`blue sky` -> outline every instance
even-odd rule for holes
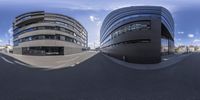
[[[200,6],[200,0],[0,0],[0,45],[6,45],[10,39],[12,42],[12,22],[16,16],[22,13],[30,11],[40,10],[44,10],[48,12],[59,13],[67,15],[72,17],[79,21],[86,29],[89,35],[89,46],[94,47],[99,45],[99,33],[101,25],[103,21],[107,14],[114,10],[122,7],[133,6],[145,5],[162,6],[168,9],[172,14],[175,21],[175,42],[177,46],[182,44],[189,45],[191,44],[196,45],[200,45],[200,9],[199,4]]]

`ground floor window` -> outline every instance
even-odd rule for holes
[[[64,55],[64,47],[23,47],[22,50],[22,54],[25,55],[36,55],[40,56],[51,55]]]
[[[161,41],[161,51],[162,55],[167,55],[169,52],[169,46],[168,39],[162,38]]]
[[[161,54],[164,55],[168,55],[173,53],[174,49],[174,42],[172,40],[165,38],[161,38]]]

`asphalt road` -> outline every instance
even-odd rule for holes
[[[52,70],[39,69],[26,67],[25,64],[5,55],[0,54],[0,100],[200,100],[200,54],[193,54],[189,56],[183,60],[169,67],[163,69],[153,70],[143,71],[145,70],[136,70],[125,67],[115,63],[101,54],[98,54],[74,67]]]

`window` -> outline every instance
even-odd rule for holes
[[[55,37],[56,40],[60,40],[60,35],[58,34],[56,34]]]
[[[32,39],[32,37],[28,37],[30,38],[27,40],[31,41]]]
[[[124,25],[120,27],[111,33],[112,34],[112,38],[115,38],[121,34],[123,34],[129,31],[142,30],[150,30],[151,26],[150,28],[150,21],[137,21],[139,22],[135,22],[128,24]]]
[[[39,39],[38,36],[32,36],[32,40],[38,40]]]
[[[42,30],[46,28],[44,27],[38,27],[38,30]]]
[[[62,36],[61,34],[60,39],[60,40],[65,41],[65,36]]]
[[[168,54],[169,50],[168,48],[169,46],[168,47],[169,42],[168,44],[168,39],[164,38],[161,38],[161,51],[162,55],[164,55]]]
[[[65,29],[64,28],[60,28],[61,31],[65,32]]]
[[[45,39],[45,36],[43,35],[39,35],[38,38],[40,40]]]
[[[31,16],[27,16],[21,19],[23,21],[31,18]]]
[[[54,35],[45,35],[45,39],[55,39]]]
[[[72,42],[76,43],[78,42],[74,39],[74,41]]]

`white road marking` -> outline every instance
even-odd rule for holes
[[[14,63],[10,61],[3,57],[1,57],[3,60],[11,64],[15,64]]]
[[[24,66],[28,66],[27,65],[18,61],[14,61],[16,63]]]

